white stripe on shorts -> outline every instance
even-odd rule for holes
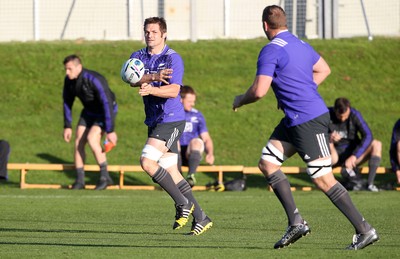
[[[326,141],[326,138],[324,137],[324,133],[321,133],[316,135],[320,150],[323,157],[327,157],[330,156],[329,146]]]
[[[174,128],[174,132],[171,135],[170,139],[168,141],[166,146],[170,149],[171,146],[174,141],[179,134],[179,130],[176,128]]]

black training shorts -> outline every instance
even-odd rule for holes
[[[104,116],[93,116],[89,115],[84,112],[82,112],[79,120],[78,123],[79,126],[85,126],[86,128],[90,128],[95,125],[100,127],[104,132],[105,128],[105,121]]]
[[[292,144],[295,148],[297,152],[303,160],[306,163],[317,159],[330,156],[329,144],[328,127],[330,120],[329,112],[318,117],[302,124],[291,127],[285,127],[283,118],[274,130],[274,131],[271,135],[270,139],[274,139]]]
[[[158,124],[154,127],[149,127],[148,130],[148,137],[151,138],[155,138],[166,142],[165,145],[170,151],[170,152],[178,154],[178,148],[177,143],[180,137],[184,130],[186,121],[182,119],[182,121],[159,124]]]

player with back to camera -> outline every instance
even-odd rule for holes
[[[161,17],[151,17],[144,20],[144,34],[146,47],[132,53],[130,58],[136,58],[142,61],[145,67],[145,73],[140,81],[130,86],[139,87],[139,93],[143,98],[146,118],[145,123],[148,128],[148,137],[141,154],[140,163],[144,171],[169,194],[175,203],[176,213],[173,229],[180,229],[187,223],[189,216],[193,213],[193,221],[190,235],[200,235],[212,226],[212,221],[204,212],[194,197],[190,186],[180,173],[177,166],[178,154],[178,148],[177,143],[185,127],[185,116],[179,93],[181,88],[184,71],[184,65],[181,56],[166,44],[167,32],[167,25],[165,19]]]
[[[179,167],[181,172],[181,165],[188,166],[188,174],[186,178],[189,184],[193,187],[196,183],[195,173],[202,159],[204,151],[207,153],[205,159],[208,164],[212,165],[214,164],[213,141],[208,131],[205,119],[202,113],[198,110],[194,108],[196,100],[196,91],[190,86],[186,85],[182,87],[181,94],[181,99],[185,112],[185,116],[186,122],[184,131],[180,139],[179,144],[180,149],[179,156]]]
[[[234,98],[233,107],[235,111],[240,107],[257,101],[266,95],[270,87],[272,87],[278,102],[278,107],[284,112],[285,116],[275,128],[262,152],[258,165],[285,210],[288,220],[288,227],[282,238],[274,245],[275,249],[284,248],[311,232],[309,225],[303,218],[295,203],[290,187],[290,183],[281,169],[282,163],[297,152],[307,165],[307,173],[316,185],[348,219],[354,227],[356,232],[351,243],[346,249],[353,250],[361,249],[373,243],[379,239],[377,232],[364,218],[358,211],[352,202],[347,190],[334,178],[332,171],[328,136],[329,114],[328,109],[316,89],[330,73],[330,68],[323,58],[308,44],[300,40],[288,31],[285,12],[280,6],[272,5],[265,8],[262,15],[263,30],[270,41],[260,52],[258,58],[256,76],[252,84],[245,93]]]
[[[102,75],[97,72],[83,68],[80,58],[76,55],[69,55],[63,61],[66,75],[64,83],[63,97],[64,103],[64,130],[63,137],[66,142],[70,142],[72,135],[72,107],[76,96],[81,100],[83,107],[76,130],[74,160],[77,176],[76,180],[71,189],[85,189],[85,179],[84,165],[86,156],[85,151],[85,144],[89,145],[100,168],[100,178],[94,190],[102,190],[113,184],[112,180],[107,169],[107,163],[106,154],[103,150],[101,144],[102,135],[106,134],[106,140],[116,146],[117,140],[117,135],[114,130],[117,105],[114,93],[110,89],[106,80]]]

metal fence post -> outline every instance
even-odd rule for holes
[[[191,0],[190,3],[190,37],[192,42],[197,42],[197,13],[196,0]]]
[[[40,36],[39,15],[39,1],[41,0],[33,0],[33,26],[34,40],[36,41],[40,40]]]
[[[365,9],[364,5],[364,1],[362,0],[360,0],[362,9],[365,22],[367,30],[368,36],[368,40],[371,41],[373,40],[373,37],[370,31],[368,20]]]

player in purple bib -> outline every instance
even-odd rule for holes
[[[148,137],[140,159],[141,166],[146,173],[169,194],[175,203],[176,213],[173,229],[180,229],[187,223],[190,215],[194,217],[189,235],[201,235],[214,224],[204,212],[194,197],[190,186],[180,173],[177,166],[178,158],[178,141],[185,127],[185,116],[179,93],[181,88],[184,71],[184,64],[179,54],[166,45],[167,31],[166,21],[161,17],[152,17],[146,19],[144,23],[144,33],[147,47],[132,53],[130,57],[139,59],[144,63],[145,73],[141,80],[135,84],[130,85],[134,87],[139,87],[138,93],[143,97],[144,107],[146,116],[145,123],[148,127]]]
[[[317,91],[318,86],[314,80],[312,66],[319,61],[320,55],[314,51],[312,47],[305,42],[301,41],[287,30],[281,30],[261,51],[258,58],[257,67],[257,76],[268,76],[273,79],[271,85],[278,101],[278,107],[285,112],[284,126],[290,127],[301,124],[329,112],[324,101]],[[297,79],[302,77],[302,80]]]
[[[193,88],[186,85],[182,87],[181,94],[181,99],[185,112],[186,122],[184,131],[180,139],[179,168],[181,165],[188,166],[187,182],[193,187],[196,183],[195,174],[200,163],[205,150],[206,154],[205,161],[210,165],[214,164],[214,153],[213,142],[207,128],[205,119],[202,113],[198,110],[194,108],[196,100],[196,94]]]
[[[186,117],[186,123],[185,130],[182,135],[180,139],[180,142],[181,146],[188,146],[191,140],[198,137],[203,133],[208,131],[205,119],[202,113],[198,110],[194,108],[190,108],[192,109],[190,110],[185,113]]]
[[[288,220],[288,227],[282,238],[274,245],[275,249],[284,248],[311,232],[309,225],[302,217],[294,201],[289,182],[281,169],[282,163],[297,152],[307,165],[307,172],[317,187],[324,192],[336,207],[345,215],[355,228],[356,233],[351,244],[346,249],[353,250],[361,249],[379,240],[378,234],[365,220],[353,204],[347,191],[334,177],[332,171],[328,132],[329,120],[329,112],[323,100],[317,91],[318,85],[322,83],[330,73],[330,68],[323,58],[308,44],[297,38],[287,30],[286,14],[281,7],[274,5],[265,7],[262,15],[263,29],[270,42],[261,51],[258,58],[256,76],[252,84],[244,94],[236,96],[232,105],[235,111],[241,106],[255,102],[265,96],[271,85],[278,102],[278,108],[282,109],[285,115],[273,132],[263,149],[259,163],[259,167],[281,203],[286,213]]]
[[[144,48],[132,54],[130,58],[136,58],[142,61],[145,66],[145,74],[152,76],[160,73],[160,71],[167,69],[172,69],[173,75],[168,80],[168,85],[181,86],[184,72],[184,65],[182,59],[179,54],[172,49],[168,45],[164,45],[161,53],[153,55],[149,53],[147,48]],[[161,96],[168,96],[163,94],[159,96],[150,94],[151,95],[143,95],[143,100],[145,108],[146,117],[145,122],[147,126],[152,127],[158,124],[185,120],[185,117],[183,107],[181,103],[179,94],[175,97],[171,97],[165,98]],[[149,85],[153,91],[157,88],[162,90],[161,86],[165,85],[165,83],[158,81],[152,81]]]

